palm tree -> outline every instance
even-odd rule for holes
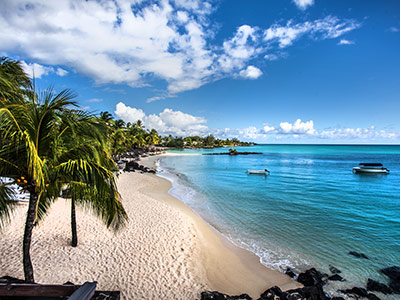
[[[105,161],[109,162],[109,156],[104,156],[93,159],[88,159],[89,155],[95,153],[87,147],[78,147],[88,145],[79,145],[71,150],[72,143],[66,142],[67,132],[74,132],[80,136],[93,138],[96,133],[91,126],[84,122],[78,122],[72,115],[70,107],[77,104],[71,99],[75,96],[67,89],[57,94],[50,90],[42,94],[39,101],[34,98],[21,103],[0,102],[0,117],[1,139],[6,142],[1,145],[0,154],[0,177],[8,177],[30,194],[23,240],[23,263],[25,279],[28,282],[34,282],[33,268],[30,253],[31,241],[34,224],[42,219],[50,205],[57,197],[63,184],[72,184],[84,185],[87,190],[94,189],[87,195],[93,195],[92,199],[99,215],[105,216],[107,210],[111,211],[117,207],[123,210],[116,187],[114,175],[109,166],[103,166]],[[1,208],[7,221],[10,209],[11,192],[4,184],[0,189],[0,206],[7,206],[7,208]],[[120,225],[127,219],[124,211],[115,218],[107,218],[107,225],[112,226],[116,223]],[[99,203],[102,197],[108,195],[113,195],[103,203]]]
[[[105,123],[107,124],[111,124],[110,123],[113,119],[112,115],[109,112],[105,111],[106,112],[102,112],[100,113],[100,117],[99,119]]]
[[[68,145],[67,147],[68,151],[63,153],[59,158],[60,163],[78,159],[88,162],[97,167],[103,168],[109,171],[105,185],[101,180],[102,189],[97,185],[83,181],[79,176],[68,173],[66,178],[64,177],[62,181],[67,184],[71,197],[71,228],[72,234],[71,245],[76,248],[77,244],[76,214],[75,209],[76,204],[91,208],[98,216],[102,218],[106,225],[117,231],[127,220],[127,215],[120,202],[120,197],[115,186],[113,171],[117,170],[115,163],[110,157],[109,153],[105,149],[105,131],[108,129],[102,125],[97,123],[88,115],[81,111],[79,115],[74,111],[75,123],[80,122],[79,130],[72,131],[65,134],[68,138],[64,139],[64,144]]]
[[[17,102],[24,101],[24,97],[30,93],[31,89],[31,81],[23,70],[20,62],[10,59],[6,57],[0,57],[0,101],[14,102],[19,101]]]

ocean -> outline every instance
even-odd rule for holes
[[[329,274],[329,266],[333,266],[342,271],[341,276],[345,278],[346,282],[330,282],[325,289],[333,295],[337,295],[337,290],[356,286],[365,287],[368,278],[388,284],[388,278],[378,270],[382,268],[400,264],[400,146],[362,145],[257,145],[249,147],[236,147],[237,151],[261,152],[263,154],[234,156],[216,155],[206,156],[201,153],[228,152],[225,148],[174,151],[190,155],[163,157],[158,166],[159,175],[172,181],[173,187],[170,192],[189,206],[206,221],[235,244],[257,254],[265,266],[282,271],[289,267],[293,268],[297,273],[313,267]],[[389,175],[361,175],[352,173],[352,169],[361,162],[380,162],[391,171]],[[246,169],[266,169],[270,171],[270,176],[248,175]],[[349,254],[349,250],[365,254],[369,259],[357,258]],[[398,299],[398,297],[378,295],[384,299]]]

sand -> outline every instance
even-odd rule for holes
[[[78,234],[78,247],[74,248],[70,246],[70,201],[61,198],[53,205],[49,214],[41,224],[33,230],[32,257],[36,282],[45,283],[62,283],[70,281],[76,284],[81,284],[86,281],[97,281],[99,290],[121,290],[122,299],[199,299],[202,290],[218,290],[225,293],[234,294],[247,293],[254,297],[258,297],[262,291],[274,285],[279,285],[285,289],[299,286],[280,272],[270,270],[261,265],[258,258],[250,253],[234,246],[222,237],[190,209],[177,199],[167,193],[171,186],[168,181],[151,174],[123,173],[118,180],[118,186],[123,199],[124,206],[129,216],[129,222],[126,227],[116,234],[107,230],[100,220],[82,208],[77,210]],[[26,209],[26,205],[20,205],[15,211],[12,223],[5,227],[0,236],[0,276],[6,275],[23,278],[21,247]],[[153,159],[146,164],[152,164]]]

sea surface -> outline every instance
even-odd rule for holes
[[[163,157],[158,165],[159,175],[172,181],[173,185],[170,193],[178,197],[217,230],[237,245],[257,254],[264,265],[282,271],[289,267],[298,272],[314,267],[329,274],[329,265],[341,269],[345,282],[331,282],[326,288],[331,294],[337,295],[336,290],[358,286],[365,287],[368,277],[388,284],[387,277],[378,271],[382,268],[400,264],[400,146],[332,145],[257,145],[249,147],[236,147],[237,151],[262,152],[258,155],[235,156],[215,155],[208,156],[201,153],[228,152],[226,148],[174,151],[185,155]],[[380,162],[391,171],[389,175],[360,175],[352,173],[352,168],[362,162]],[[248,175],[246,169],[270,169],[270,176]],[[367,255],[370,259],[362,259],[349,255],[348,251],[356,251]],[[383,299],[399,299],[400,295],[394,296],[378,295]]]

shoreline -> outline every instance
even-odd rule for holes
[[[233,295],[246,293],[256,299],[267,289],[278,284],[284,291],[300,285],[281,272],[270,270],[263,266],[256,255],[235,246],[226,239],[177,198],[168,193],[172,183],[154,174],[133,172],[120,174],[117,182],[124,206],[130,218],[127,226],[115,234],[106,229],[103,223],[87,209],[77,207],[78,248],[70,247],[70,203],[68,199],[59,198],[52,206],[48,215],[39,225],[34,228],[31,252],[36,282],[46,284],[62,284],[68,281],[81,285],[86,281],[97,281],[99,290],[121,290],[121,299],[200,299],[200,292],[214,290]],[[11,223],[2,228],[0,242],[0,276],[10,276],[23,279],[22,258],[22,242],[27,204],[20,204],[14,211]]]
[[[151,191],[148,193],[156,198],[163,198],[162,194],[167,193],[169,197],[168,202],[179,209],[194,220],[196,228],[199,230],[202,249],[202,263],[206,271],[207,277],[209,284],[212,289],[226,294],[235,295],[246,293],[254,298],[258,298],[262,292],[271,287],[277,285],[283,290],[293,289],[303,286],[299,283],[291,279],[283,273],[268,268],[261,263],[259,257],[250,251],[239,247],[235,245],[199,216],[190,208],[179,199],[169,193],[169,191],[172,187],[172,183],[168,180],[157,175],[151,175],[160,179],[160,185],[161,191]],[[167,154],[160,155],[143,158],[140,161],[144,166],[155,169],[154,166],[157,160],[164,156],[197,155],[195,154]]]

